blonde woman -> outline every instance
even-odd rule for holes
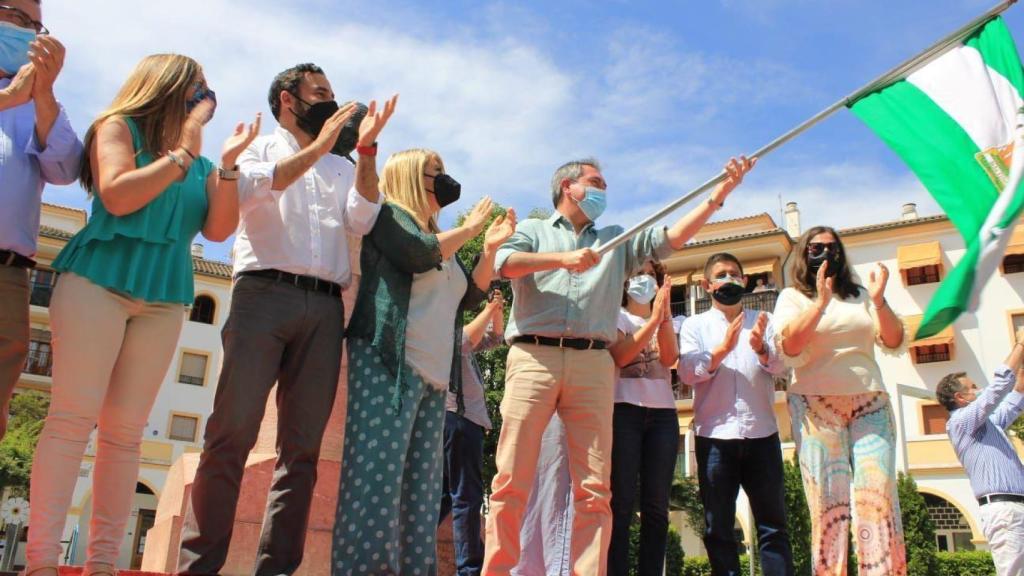
[[[137,65],[109,108],[92,124],[86,135],[80,181],[93,197],[91,219],[54,260],[54,268],[62,273],[50,306],[55,353],[51,406],[36,452],[31,484],[31,529],[27,549],[27,574],[54,575],[62,552],[61,537],[81,461],[93,427],[98,427],[93,483],[93,509],[84,574],[113,574],[136,486],[142,433],[161,382],[173,356],[187,305],[193,301],[192,239],[201,231],[210,241],[223,241],[234,231],[239,216],[235,177],[219,171],[201,154],[203,125],[212,115],[216,104],[198,62],[181,55],[152,55]],[[240,123],[224,144],[220,167],[231,171],[238,156],[259,131],[259,118],[247,128]]]
[[[446,393],[450,385],[461,407],[460,351],[463,310],[481,303],[492,277],[495,250],[515,231],[515,213],[496,219],[486,231],[482,256],[470,275],[455,256],[458,249],[482,231],[494,207],[489,197],[479,202],[457,228],[441,233],[437,223],[438,211],[459,199],[460,185],[445,172],[441,156],[430,150],[414,149],[392,154],[383,169],[381,184],[386,201],[370,234],[364,237],[360,260],[362,276],[348,334],[348,412],[333,550],[332,574],[436,574],[435,536],[442,483],[443,434]]]

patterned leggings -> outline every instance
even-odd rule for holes
[[[347,417],[342,472],[334,532],[331,572],[333,576],[374,576],[385,575],[434,576],[437,572],[435,539],[442,486],[442,442],[446,392],[435,390],[407,367],[408,390],[397,413],[391,406],[391,376],[370,344],[365,340],[350,338],[348,342],[349,373]]]
[[[906,576],[906,561],[895,475],[895,429],[892,410],[887,393],[877,392],[846,396],[823,396],[789,395],[789,407],[812,524],[812,553],[815,576],[845,576],[847,572],[848,535],[851,521],[850,490],[852,474],[853,496],[853,523],[860,576]]]

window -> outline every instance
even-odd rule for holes
[[[1024,327],[1024,313],[1011,313],[1011,322],[1013,333],[1011,336],[1011,343],[1013,342],[1012,337],[1020,330]]]
[[[939,282],[939,268],[936,264],[911,268],[906,270],[907,286]]]
[[[948,413],[945,408],[940,405],[935,404],[923,405],[921,414],[924,434],[946,434],[945,425],[948,419]]]
[[[32,270],[30,276],[30,304],[38,306],[47,307],[49,306],[54,284],[57,276],[54,271],[45,269],[38,268]]]
[[[938,344],[934,345],[917,346],[913,348],[916,363],[921,364],[948,361],[951,359],[950,354],[950,346],[947,344]]]
[[[192,416],[177,414],[172,414],[168,436],[169,439],[188,442],[194,442],[196,438],[198,428],[199,418]]]
[[[214,299],[207,295],[200,295],[196,297],[190,312],[190,321],[207,324],[213,324],[216,305]]]
[[[1010,254],[1005,257],[1002,262],[1003,273],[1006,274],[1024,272],[1024,254]]]
[[[51,335],[49,331],[32,328],[30,335],[29,348],[24,367],[23,372],[30,374],[41,376],[51,376],[52,368],[52,354]]]
[[[208,359],[205,355],[186,352],[182,352],[178,383],[200,386],[203,386],[205,381],[206,369]]]

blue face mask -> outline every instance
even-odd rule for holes
[[[29,45],[36,37],[36,32],[30,29],[17,26],[8,22],[0,22],[0,68],[8,75],[14,75],[24,65],[29,63],[28,51]]]
[[[584,187],[585,197],[581,200],[577,201],[578,206],[583,213],[591,222],[595,222],[603,213],[607,206],[607,201],[606,192],[595,187]]]
[[[630,278],[627,289],[627,293],[632,299],[641,304],[647,304],[655,297],[658,287],[654,278],[645,274]]]

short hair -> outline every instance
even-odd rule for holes
[[[292,94],[297,94],[300,84],[305,73],[324,74],[323,70],[317,65],[310,63],[303,63],[292,67],[276,75],[269,90],[268,99],[271,111],[275,119],[279,119],[280,113],[280,92],[286,91]]]
[[[967,376],[965,372],[958,372],[948,374],[941,379],[936,388],[936,400],[947,409],[947,411],[951,412],[958,408],[957,401],[954,394],[962,391],[964,387],[961,379]]]
[[[592,157],[588,157],[565,163],[556,170],[552,178],[551,184],[553,205],[557,209],[561,196],[561,182],[566,179],[577,181],[582,174],[584,166],[590,166],[599,171],[601,170],[598,160]]]
[[[715,264],[722,262],[730,262],[735,264],[739,268],[741,276],[744,274],[742,265],[738,258],[730,253],[721,252],[714,254],[708,258],[703,269],[705,279],[707,279],[710,283],[710,271]]]

